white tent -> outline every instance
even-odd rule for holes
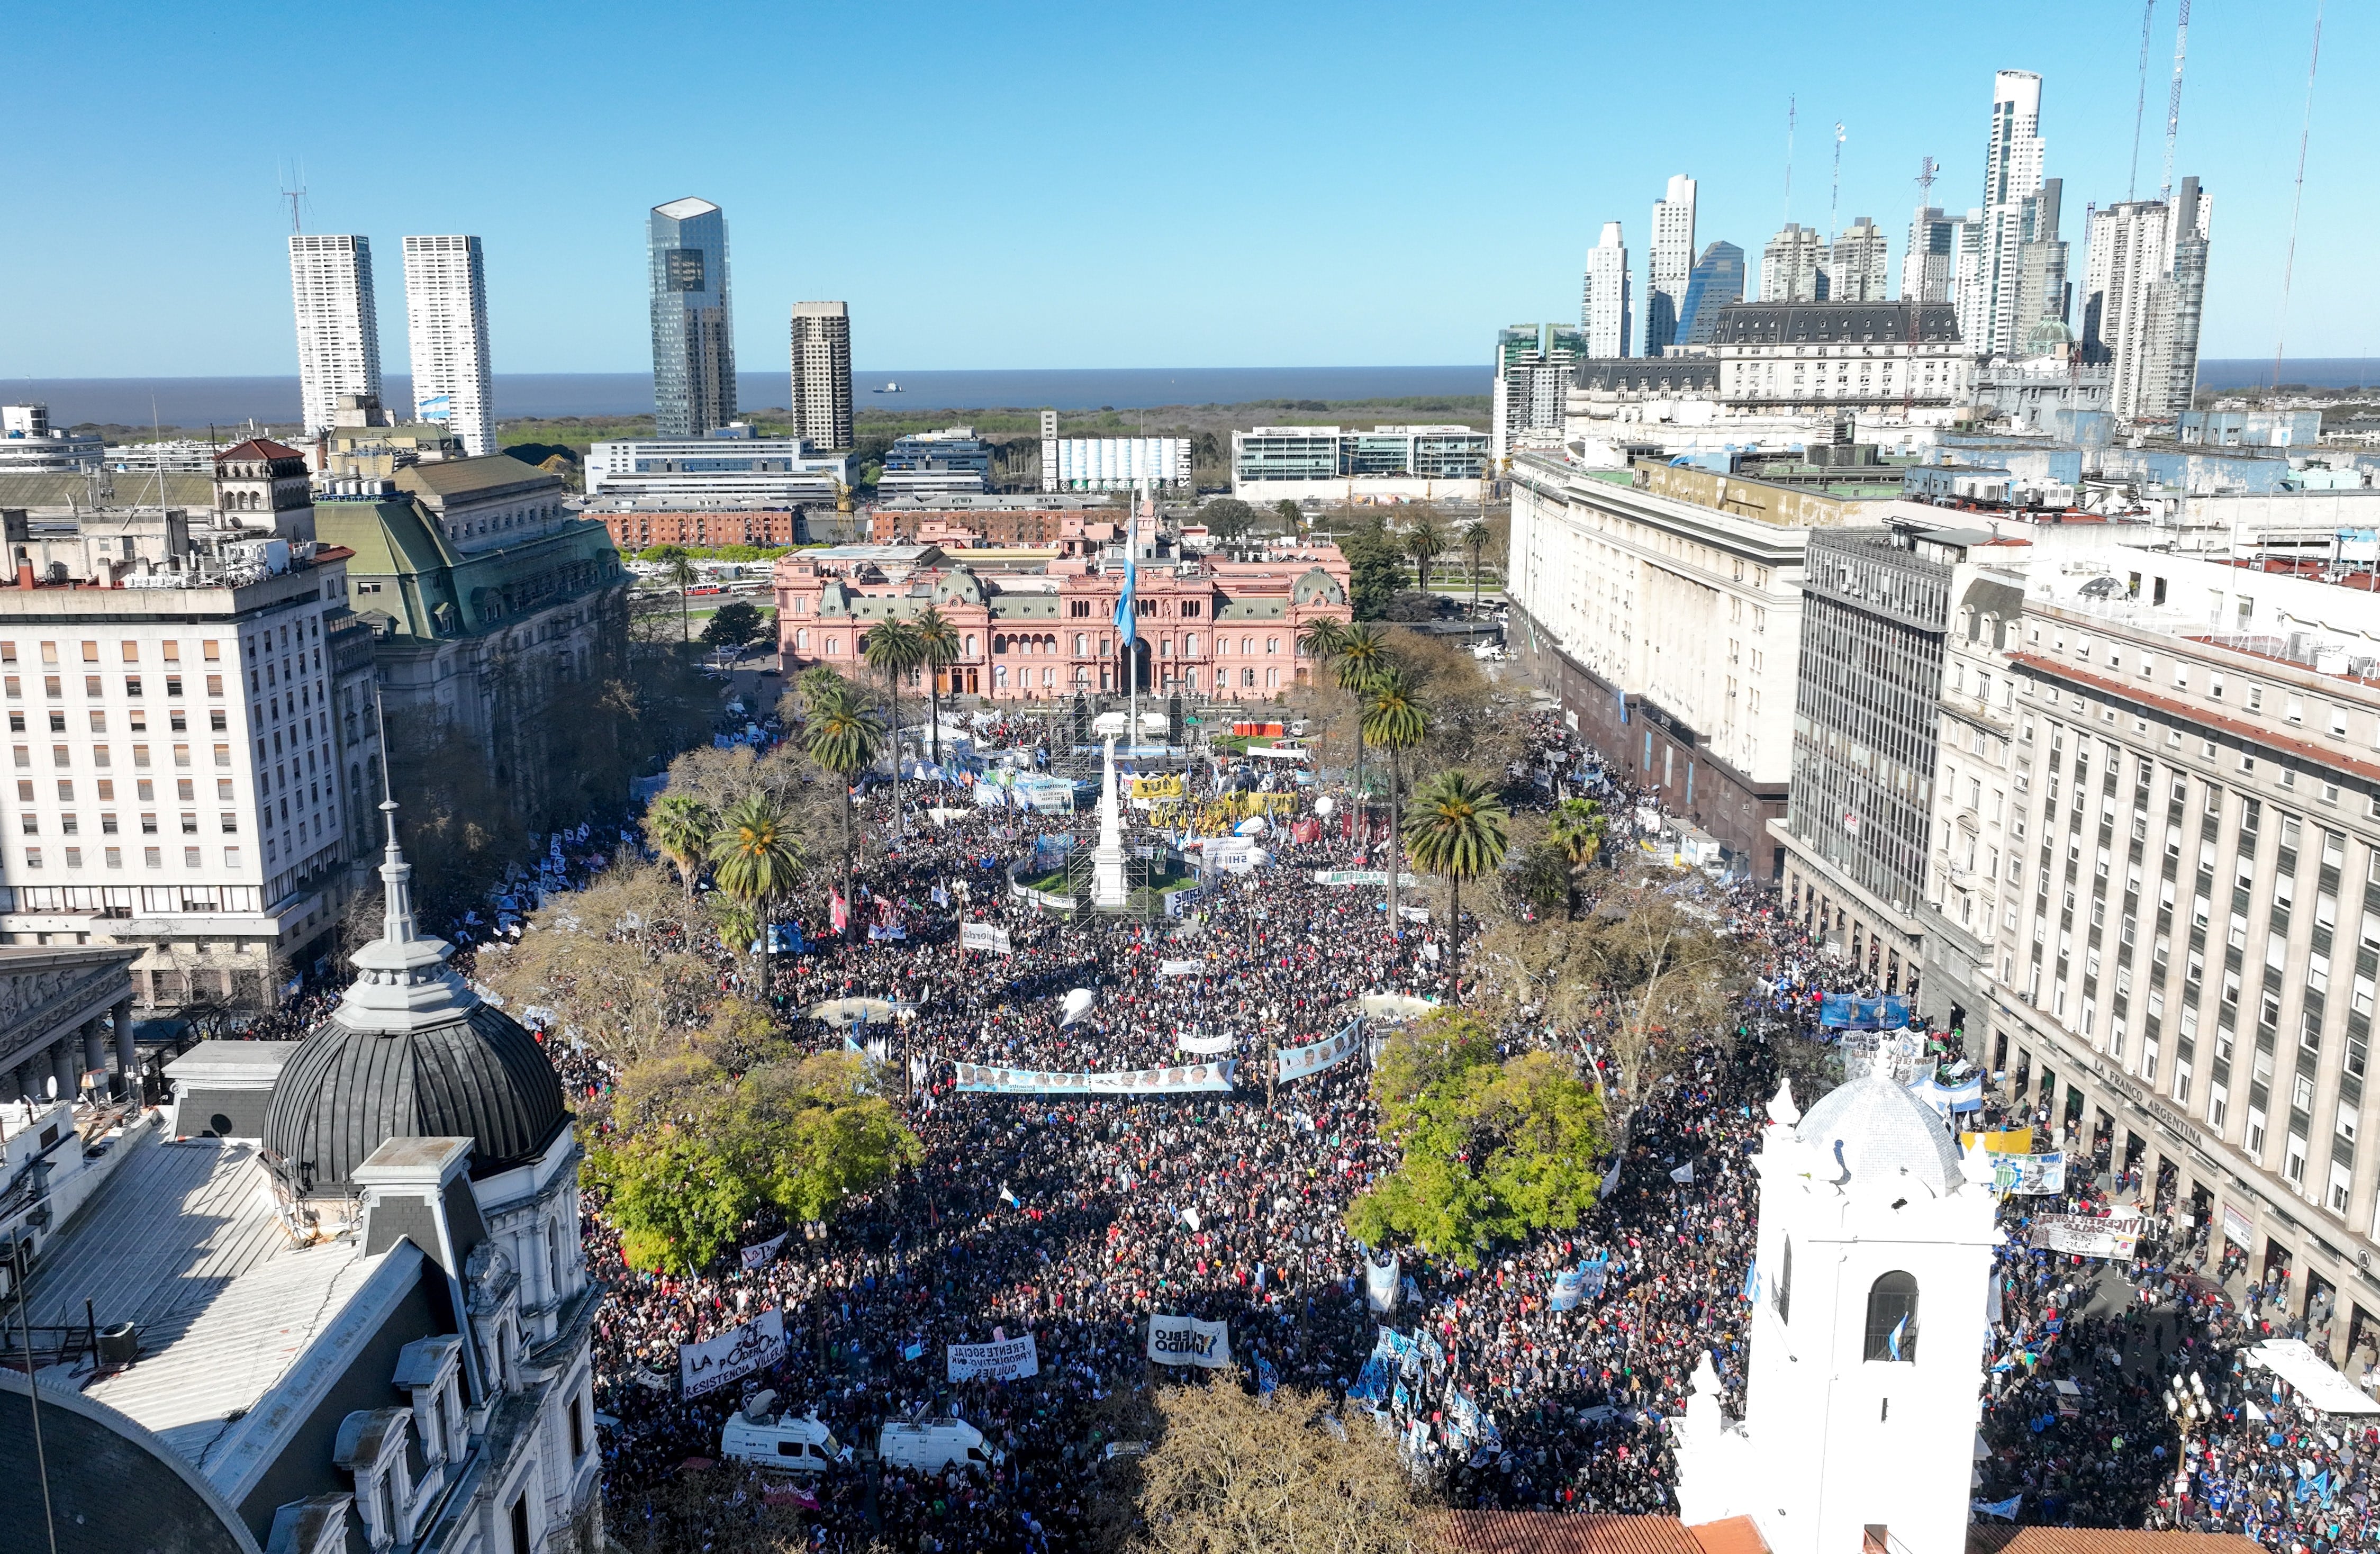
[[[2272,1339],[2249,1350],[2250,1360],[2271,1370],[2299,1391],[2309,1404],[2325,1414],[2380,1414],[2380,1402],[2365,1394],[2301,1340]]]

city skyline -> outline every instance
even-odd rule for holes
[[[1650,20],[1522,8],[1451,42],[1394,10],[1358,45],[1309,51],[1330,20],[1277,18],[1283,64],[1187,65],[1183,84],[1233,108],[1205,125],[1200,165],[1233,190],[1230,217],[1155,218],[1102,190],[1120,147],[1046,147],[1038,123],[982,89],[987,74],[1026,66],[1026,40],[1057,30],[1056,66],[1090,115],[1143,98],[1105,63],[1137,47],[1152,23],[1115,17],[1083,29],[1064,8],[971,56],[966,72],[924,61],[913,101],[887,106],[860,81],[827,84],[829,140],[881,175],[946,158],[953,143],[1060,157],[1093,219],[1051,225],[1036,212],[987,209],[967,246],[865,238],[886,215],[832,214],[755,155],[685,156],[655,127],[628,66],[596,57],[565,82],[492,85],[481,65],[444,60],[430,39],[380,39],[431,104],[471,119],[508,166],[551,145],[558,106],[596,97],[627,105],[599,121],[573,112],[568,176],[478,175],[396,185],[333,136],[273,129],[203,101],[176,110],[188,132],[162,138],[125,82],[164,85],[236,46],[229,33],[182,38],[171,55],[121,18],[31,17],[19,38],[34,89],[14,104],[21,136],[72,151],[27,174],[30,198],[94,177],[117,191],[76,257],[35,251],[19,266],[20,303],[0,345],[0,373],[42,376],[280,372],[292,361],[273,250],[290,232],[280,187],[304,166],[306,230],[380,237],[378,288],[398,285],[394,244],[404,232],[474,231],[487,238],[489,305],[508,368],[549,371],[632,370],[649,361],[638,215],[692,188],[735,215],[740,354],[754,362],[780,356],[784,309],[804,297],[849,300],[857,359],[953,369],[1467,360],[1513,318],[1558,318],[1604,220],[1640,233],[1669,176],[1690,168],[1698,183],[1697,245],[1723,238],[1755,255],[1784,221],[1786,98],[1802,120],[1791,219],[1823,226],[1828,207],[1827,123],[1847,123],[1839,220],[1873,216],[1900,261],[1921,156],[1943,164],[1929,203],[1963,212],[1983,182],[1979,111],[2001,68],[2042,75],[2071,241],[2088,208],[2157,190],[2171,7],[2157,8],[2138,176],[2131,174],[2139,14],[2082,17],[2038,5],[1904,38],[1883,27],[1855,62],[1752,8],[1707,6],[1706,18],[1731,39],[1698,86],[1718,107],[1686,117],[1649,111],[1674,83],[1620,80],[1597,108],[1562,106],[1561,152],[1517,164],[1490,154],[1493,114],[1375,126],[1379,154],[1415,166],[1419,187],[1463,187],[1463,206],[1380,245],[1377,212],[1317,207],[1280,146],[1330,134],[1330,116],[1415,91],[1452,101],[1499,76],[1509,47],[1618,46],[1656,34]],[[2312,16],[2216,12],[2194,19],[2176,166],[2223,195],[2223,231],[2207,287],[2205,356],[2254,357],[2274,347]],[[2380,310],[2354,273],[2368,219],[2356,208],[2348,89],[2317,92],[2287,334],[2297,356],[2362,355]],[[780,24],[751,22],[752,44],[716,67],[735,145],[783,120],[759,69]],[[2328,18],[2325,81],[2342,84],[2380,48],[2373,18],[2345,13]],[[521,6],[508,15],[561,41],[613,25],[617,16]],[[307,79],[283,125],[340,122],[338,82]],[[826,16],[801,21],[829,46],[865,52],[882,23]],[[1928,81],[1878,118],[1873,77],[1893,69]],[[135,220],[182,235],[166,253],[136,236]]]

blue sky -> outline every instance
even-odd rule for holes
[[[1622,220],[1640,275],[1651,206],[1674,171],[1701,180],[1700,234],[1757,249],[1782,221],[1787,93],[1800,103],[1792,218],[1827,224],[1831,124],[1846,123],[1840,221],[1869,213],[1892,234],[1895,276],[1922,154],[1943,164],[1936,203],[1975,203],[1995,67],[2042,71],[2049,173],[2062,176],[2078,280],[2085,202],[2124,199],[2138,75],[2140,9],[2128,2],[1923,6],[1844,0],[1820,13],[1767,4],[963,6],[502,4],[417,11],[313,4],[135,5],[23,7],[8,23],[9,91],[0,97],[16,230],[0,257],[0,377],[294,373],[279,169],[303,161],[310,230],[365,232],[375,240],[384,363],[404,369],[401,235],[465,231],[485,237],[498,371],[647,370],[642,215],[656,201],[699,193],[729,212],[740,368],[783,363],[786,305],[804,297],[850,300],[858,364],[874,369],[1387,364],[1484,361],[1499,324],[1576,315],[1581,263],[1603,220]],[[2272,353],[2314,0],[2210,0],[2194,15],[2177,174],[2199,174],[2216,200],[2204,354]],[[2290,356],[2362,356],[2380,343],[2380,306],[2363,275],[2375,214],[2359,99],[2380,55],[2380,6],[2329,7],[2288,330]],[[2175,0],[2157,0],[2141,190],[2158,186]]]

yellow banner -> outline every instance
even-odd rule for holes
[[[1182,797],[1184,791],[1183,778],[1178,774],[1172,775],[1135,776],[1130,779],[1130,797],[1153,800]]]
[[[1963,1131],[1960,1135],[1961,1149],[1971,1148],[1978,1137],[1982,1138],[1986,1153],[2023,1155],[2032,1153],[2034,1129],[2028,1126],[1980,1134]]]

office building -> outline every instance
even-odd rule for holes
[[[2184,179],[2173,200],[2124,201],[2092,213],[2089,229],[2082,338],[2084,359],[2107,363],[2113,370],[2112,408],[2121,420],[2168,422],[2190,407],[2196,383],[2198,332],[2204,299],[2211,202],[2194,177]]]
[[[1888,239],[1870,217],[1862,216],[1832,241],[1827,265],[1827,299],[1838,303],[1881,303],[1888,298]]]
[[[879,545],[933,545],[946,551],[979,549],[1059,549],[1074,537],[1104,524],[1122,527],[1125,506],[1108,495],[1093,494],[1066,498],[1032,494],[962,494],[943,497],[893,497],[870,504],[865,515],[865,541]]]
[[[1767,243],[1763,255],[1759,300],[1764,303],[1814,302],[1828,299],[1827,247],[1824,237],[1815,230],[1790,222]]]
[[[1732,413],[1775,416],[1820,416],[1855,410],[1926,412],[1931,419],[1943,419],[1966,404],[1972,382],[1972,360],[1959,335],[1951,307],[1903,303],[1740,304],[1721,309],[1711,348],[1720,358],[1720,399]]]
[[[0,473],[32,474],[100,469],[103,461],[103,439],[97,433],[77,433],[52,427],[46,404],[0,406]]]
[[[886,495],[940,495],[983,492],[989,489],[992,452],[990,444],[978,438],[971,427],[957,427],[907,435],[896,440],[888,449],[878,480],[878,491]]]
[[[1045,492],[1112,492],[1169,490],[1186,491],[1194,488],[1192,440],[1186,437],[1062,438],[1058,434],[1057,411],[1045,409],[1040,414],[1040,491]]]
[[[1585,358],[1584,332],[1567,326],[1548,323],[1510,326],[1499,332],[1490,446],[1499,460],[1509,457],[1518,435],[1528,431],[1560,432],[1573,363]]]
[[[472,235],[406,237],[402,243],[407,294],[415,418],[420,421],[444,424],[468,455],[479,456],[497,453],[488,332],[488,313],[481,239]]]
[[[1977,273],[1968,310],[1960,319],[1961,334],[1978,355],[2014,355],[2034,319],[2022,313],[2021,249],[2034,239],[2041,219],[2036,204],[2043,192],[2046,146],[2039,133],[2041,78],[2034,72],[2003,69],[1995,74],[1993,108],[1985,174]]]
[[[341,395],[330,427],[320,435],[317,473],[328,480],[384,480],[407,465],[466,456],[462,443],[448,421],[432,420],[400,421],[368,395]]]
[[[370,243],[362,235],[300,234],[288,238],[304,429],[309,435],[328,427],[342,395],[380,396],[382,370]]]
[[[1308,504],[1331,506],[1477,496],[1479,482],[1489,475],[1494,457],[1488,434],[1460,424],[1383,425],[1366,430],[1330,426],[1260,427],[1232,432],[1232,494],[1256,505],[1267,505],[1284,498]]]
[[[846,450],[854,445],[854,416],[850,331],[847,303],[840,301],[810,301],[793,304],[790,329],[791,407],[796,434],[818,449]]]
[[[1744,300],[1745,271],[1743,250],[1726,240],[1707,244],[1692,270],[1679,316],[1675,338],[1689,345],[1706,345],[1714,335],[1721,307]]]
[[[1912,217],[1903,261],[1901,285],[1902,299],[1922,302],[1947,302],[1951,301],[1957,222],[1946,218],[1940,208],[1920,206]]]
[[[1978,338],[1985,310],[1985,225],[1981,210],[1971,210],[1953,225],[1952,295],[1962,339]]]
[[[663,437],[697,437],[736,419],[736,390],[725,219],[719,206],[691,196],[654,207],[648,217],[650,286],[657,435]]]
[[[1597,246],[1590,251],[1585,267],[1581,320],[1589,355],[1608,358],[1630,355],[1632,304],[1628,252],[1622,240],[1621,222],[1605,223]]]
[[[760,438],[741,422],[716,429],[709,436],[607,440],[591,443],[583,474],[586,494],[596,506],[623,509],[644,505],[657,511],[704,508],[791,508],[812,504],[832,504],[850,480],[849,455],[816,453],[803,438]]]
[[[585,516],[601,523],[617,549],[627,556],[656,546],[708,548],[734,545],[773,549],[803,543],[808,537],[801,508],[698,510],[662,510],[638,505],[589,504]]]
[[[270,1008],[286,979],[327,953],[349,892],[355,831],[378,788],[378,740],[369,720],[370,636],[346,607],[348,549],[318,541],[304,456],[281,443],[254,439],[216,459],[213,511],[176,508],[86,512],[41,538],[11,522],[14,587],[0,588],[0,688],[13,740],[14,818],[0,849],[0,929],[13,944],[109,942],[140,949],[130,974],[139,1002],[165,1008],[215,1002]]]
[[[1691,281],[1695,254],[1696,182],[1691,176],[1677,174],[1669,179],[1666,196],[1654,205],[1645,310],[1644,355],[1658,356],[1683,338],[1684,297]]]

